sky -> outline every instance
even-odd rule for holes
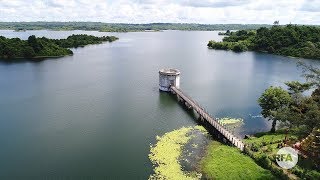
[[[233,23],[242,24],[272,24],[275,20],[279,20],[281,24],[320,24],[320,0],[0,0],[0,21],[87,21],[117,23],[155,23],[159,22],[178,23],[222,24],[229,24]]]

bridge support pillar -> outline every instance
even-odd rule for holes
[[[170,88],[170,92],[174,95],[176,95],[176,92],[174,91]]]
[[[178,94],[177,96],[178,102],[182,102],[183,100]]]
[[[192,106],[190,105],[186,102],[184,103],[186,107],[190,110],[192,109]]]
[[[223,137],[222,140],[225,144],[227,142],[226,138]]]

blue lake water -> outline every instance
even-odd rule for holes
[[[158,70],[165,67],[178,68],[181,72],[181,88],[209,111],[217,117],[228,117],[243,118],[245,123],[236,133],[239,136],[260,131],[270,130],[270,123],[260,117],[260,109],[256,100],[268,86],[283,86],[284,82],[292,80],[303,80],[296,65],[298,59],[253,52],[236,53],[229,51],[209,50],[206,45],[210,39],[221,40],[216,32],[193,32],[175,31],[153,32],[109,33],[86,31],[35,31],[17,32],[1,30],[0,35],[8,37],[18,37],[26,40],[29,35],[44,36],[51,38],[65,38],[70,34],[114,35],[119,37],[119,41],[73,49],[74,55],[40,62],[0,63],[0,178],[26,177],[35,178],[52,177],[71,178],[86,177],[95,179],[102,178],[139,178],[146,179],[152,172],[152,165],[148,158],[150,144],[156,143],[155,136],[181,127],[196,125],[196,120],[178,104],[172,96],[158,91]],[[316,66],[320,66],[320,61],[312,60],[303,60]]]

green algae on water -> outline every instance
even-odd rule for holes
[[[232,118],[226,117],[224,118],[218,119],[218,121],[224,125],[229,125],[243,123],[243,119],[239,118]]]
[[[183,127],[179,129],[166,133],[162,137],[156,136],[158,142],[154,145],[151,145],[151,149],[150,151],[149,158],[154,165],[154,173],[148,179],[200,179],[202,175],[194,171],[190,172],[185,172],[179,162],[179,158],[183,152],[183,147],[187,144],[189,140],[193,138],[190,132],[197,130],[204,134],[207,134],[206,130],[201,126],[197,126],[193,127]]]

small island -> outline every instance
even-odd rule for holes
[[[33,35],[28,38],[28,40],[22,40],[18,38],[7,38],[0,35],[0,59],[5,60],[11,60],[15,59],[26,58],[32,60],[40,58],[55,57],[60,57],[68,55],[72,55],[74,53],[68,48],[73,48],[82,47],[86,45],[93,44],[99,44],[105,42],[112,42],[118,39],[117,37],[113,36],[107,36],[97,37],[90,35],[83,34],[77,35],[73,34],[65,39],[49,39],[45,37],[40,38]]]
[[[229,35],[226,37],[224,37],[222,42],[216,42],[212,40],[208,43],[207,47],[214,49],[228,50],[232,50],[236,52],[251,51],[267,52],[268,53],[286,56],[303,58],[312,59],[320,59],[320,27],[312,26],[304,26],[294,25],[288,24],[290,25],[283,26],[275,25],[270,28],[262,27],[257,30],[241,30],[234,33],[221,33],[221,35]]]

